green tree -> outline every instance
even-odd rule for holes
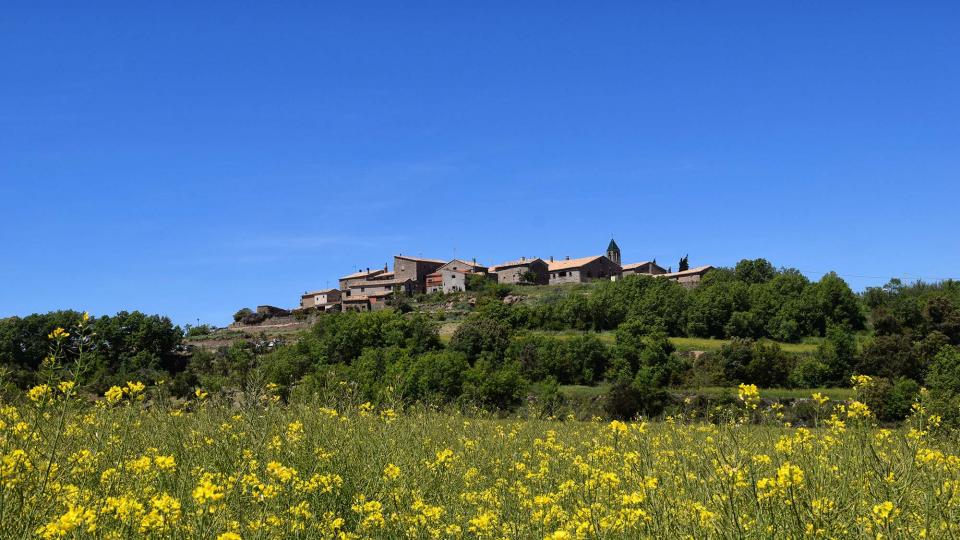
[[[960,426],[960,349],[948,346],[943,348],[934,358],[930,366],[925,380],[925,384],[929,391],[929,409],[932,413],[940,415],[947,423],[956,426]]]
[[[509,326],[498,320],[484,317],[468,317],[457,329],[451,338],[449,345],[449,349],[464,353],[470,361],[474,361],[483,353],[491,353],[495,358],[502,359],[505,355],[506,351],[510,344],[512,330]]]
[[[906,377],[915,380],[924,380],[926,368],[909,337],[902,335],[893,335],[889,336],[877,336],[871,341],[865,345],[857,360],[856,372],[861,374],[881,376],[892,380],[902,377]]]
[[[425,353],[413,359],[406,371],[402,375],[401,393],[407,400],[419,400],[427,402],[448,402],[456,399],[462,394],[465,375],[470,369],[466,356],[462,353],[448,350]]]
[[[756,259],[743,259],[736,264],[734,271],[735,278],[746,283],[751,284],[765,283],[773,279],[777,272],[771,263],[765,259],[760,258]]]
[[[511,409],[519,404],[529,383],[522,375],[520,367],[516,362],[499,363],[490,353],[483,353],[465,374],[464,385],[464,397],[469,400],[482,406],[500,409]]]
[[[857,348],[855,336],[849,329],[841,325],[832,324],[828,326],[825,339],[818,346],[816,357],[826,368],[826,379],[822,382],[833,385],[846,385],[852,373],[856,360]]]

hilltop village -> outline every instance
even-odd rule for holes
[[[451,260],[433,259],[397,254],[394,258],[392,271],[385,265],[381,268],[366,268],[339,278],[339,287],[302,293],[294,312],[313,311],[373,311],[385,308],[396,294],[410,296],[421,293],[451,293],[467,290],[467,281],[478,276],[503,284],[530,285],[556,285],[603,280],[616,280],[625,276],[643,274],[674,280],[687,287],[695,287],[705,273],[714,268],[708,265],[672,272],[658,265],[655,260],[622,264],[620,247],[611,239],[604,255],[557,259],[552,256],[545,260],[538,257],[523,257],[491,266],[456,258]],[[274,315],[286,313],[285,309],[264,305],[257,308],[260,313]]]

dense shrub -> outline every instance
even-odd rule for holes
[[[905,377],[917,380],[923,380],[926,370],[909,337],[901,334],[878,336],[865,345],[857,361],[856,373],[874,375],[890,379]]]
[[[934,358],[931,363],[925,380],[925,384],[929,391],[929,408],[931,412],[940,415],[945,421],[956,426],[960,426],[960,349],[953,347],[944,347]]]
[[[856,393],[857,399],[866,404],[880,421],[891,422],[903,420],[911,411],[911,407],[919,395],[920,388],[919,384],[911,379],[899,378],[893,381],[886,378],[879,377],[873,378],[870,383],[857,388]]]
[[[470,361],[474,361],[483,353],[489,353],[498,358],[503,358],[510,343],[512,331],[508,325],[495,318],[480,316],[472,316],[465,320],[454,333],[449,344],[450,349],[464,353]]]

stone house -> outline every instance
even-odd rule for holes
[[[506,262],[491,268],[490,271],[496,274],[498,283],[509,284],[547,284],[549,281],[549,273],[547,263],[539,258],[528,259],[522,256],[521,259]]]
[[[579,283],[601,279],[606,280],[616,279],[620,274],[622,268],[606,256],[601,255],[556,261],[551,260],[548,264],[549,278],[549,284],[556,285],[567,283]]]
[[[256,307],[256,313],[267,315],[273,317],[277,317],[290,315],[290,311],[286,309],[274,306],[268,305],[260,305]]]
[[[409,295],[413,294],[415,285],[412,279],[373,279],[371,280],[356,282],[350,285],[347,297],[358,296],[369,296],[377,294],[391,294],[398,289],[402,294]]]
[[[466,277],[474,273],[463,270],[456,270],[448,268],[442,268],[426,277],[426,293],[440,292],[447,293],[466,291]]]
[[[351,296],[349,297],[343,297],[341,305],[344,312],[349,311],[370,311],[370,303],[367,296]]]
[[[386,264],[383,269],[376,269],[372,270],[369,268],[362,270],[362,269],[355,273],[339,278],[339,290],[346,294],[350,290],[350,285],[371,279],[384,274],[387,273]]]
[[[645,261],[643,262],[633,263],[622,266],[622,276],[641,274],[650,275],[657,275],[666,274],[667,270],[657,265],[655,261]]]
[[[311,292],[306,292],[301,296],[300,303],[300,309],[316,308],[325,309],[331,305],[339,304],[341,300],[341,291],[337,289],[327,289]]]
[[[369,307],[371,311],[379,311],[388,307],[390,298],[393,293],[391,292],[385,292],[383,293],[376,293],[368,296],[369,302]]]
[[[436,272],[429,274],[426,279],[426,292],[430,293],[437,292],[448,293],[462,291],[466,291],[466,281],[469,275],[481,274],[495,278],[489,271],[488,267],[476,263],[475,258],[470,262],[459,259],[454,259],[439,268]]]
[[[698,286],[703,276],[715,267],[707,265],[705,265],[682,271],[667,273],[658,275],[657,277],[663,277],[675,281],[688,288],[694,288]]]
[[[439,268],[438,271],[447,269],[452,270],[461,270],[474,273],[486,273],[490,270],[488,267],[478,264],[474,258],[472,261],[466,261],[459,259],[453,259]]]
[[[393,273],[396,280],[404,281],[409,280],[413,281],[412,294],[426,291],[426,276],[436,271],[447,263],[446,261],[416,257],[398,255],[394,257],[394,266]]]

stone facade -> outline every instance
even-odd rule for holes
[[[478,264],[475,259],[472,261],[466,261],[459,259],[454,259],[439,268],[438,271],[447,269],[450,270],[459,270],[476,273],[486,273],[490,270],[488,267]]]
[[[549,281],[549,275],[547,263],[539,258],[530,259],[522,258],[519,260],[511,261],[495,266],[490,270],[496,274],[498,283],[511,284],[547,284]],[[524,277],[532,274],[533,281],[524,280]]]
[[[667,274],[667,270],[661,267],[654,262],[650,261],[644,261],[646,262],[634,263],[622,266],[622,274],[623,276],[640,274],[653,275]]]
[[[350,285],[348,297],[359,296],[369,296],[377,294],[388,294],[393,293],[395,289],[399,289],[401,293],[408,295],[414,294],[414,282],[409,279],[384,279],[382,280],[371,280],[358,282]]]
[[[376,269],[372,270],[368,268],[346,276],[339,278],[339,290],[344,292],[349,291],[350,285],[368,280],[387,273],[387,269],[385,265],[383,269]]]
[[[286,316],[290,315],[290,311],[286,309],[281,308],[269,305],[261,305],[256,307],[256,312],[260,314],[267,315],[272,316],[270,317]]]
[[[687,288],[694,288],[698,286],[703,276],[715,267],[707,265],[689,269],[684,271],[668,273],[659,275],[658,277],[663,277],[677,282]]]
[[[549,278],[549,284],[556,285],[567,283],[579,283],[596,280],[611,280],[620,275],[621,267],[605,256],[593,256],[574,259],[567,259],[560,261],[552,261],[548,264]]]
[[[317,308],[315,307],[323,308],[329,305],[339,303],[341,299],[341,292],[337,289],[328,289],[324,290],[304,293],[301,297],[300,304],[300,309]]]
[[[370,311],[370,304],[368,296],[353,296],[351,297],[344,297],[341,304],[343,312],[350,311]]]
[[[424,292],[426,289],[426,276],[434,272],[442,266],[448,263],[445,261],[398,255],[394,257],[394,268],[393,272],[396,280],[412,280],[414,284],[413,289],[413,293]]]
[[[441,269],[427,276],[426,285],[426,292],[431,293],[437,292],[448,293],[465,291],[467,276],[473,274],[463,270],[455,270],[447,268],[441,268]]]

